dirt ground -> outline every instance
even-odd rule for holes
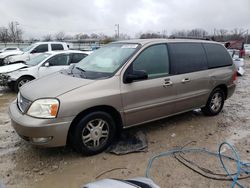
[[[45,187],[62,188],[79,187],[88,182],[94,181],[99,174],[107,170],[115,168],[124,168],[124,169],[113,171],[105,174],[99,178],[119,178],[123,179],[141,176],[144,176],[148,160],[154,155],[171,149],[177,146],[182,146],[189,143],[188,147],[193,147],[206,148],[212,151],[217,151],[219,144],[224,141],[228,141],[235,146],[243,161],[250,161],[250,60],[246,64],[246,74],[238,79],[238,85],[235,93],[232,98],[228,99],[225,103],[222,113],[215,117],[206,117],[198,111],[190,112],[155,122],[135,128],[127,130],[132,132],[140,130],[146,133],[148,141],[148,147],[147,152],[136,153],[120,156],[104,153],[94,156],[88,157],[80,155],[68,148],[39,149],[29,145],[19,138],[11,126],[8,114],[8,106],[11,101],[15,99],[16,95],[5,88],[0,89],[0,182],[4,183],[7,188],[22,188],[30,187],[41,188]],[[194,188],[199,187],[230,187],[231,182],[217,181],[205,178],[197,174],[184,166],[171,157],[166,157],[159,160],[154,164],[150,174],[152,179],[160,186],[164,188],[173,187],[190,187]],[[213,170],[217,172],[223,172],[217,158],[207,155],[195,153],[186,155],[205,167]],[[246,187],[250,187],[250,179],[245,179],[240,182]]]

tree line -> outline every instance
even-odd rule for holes
[[[199,28],[188,30],[175,30],[168,36],[165,29],[164,32],[141,32],[136,34],[135,38],[145,39],[152,38],[186,38],[205,39],[217,41],[222,42],[233,40],[240,40],[246,43],[250,43],[250,35],[248,34],[248,30],[236,28],[232,30],[220,29],[214,29],[214,31],[209,33],[205,29]],[[63,41],[74,40],[79,41],[89,39],[96,39],[107,43],[115,40],[125,40],[132,38],[128,34],[122,33],[119,35],[119,39],[117,37],[117,35],[110,36],[103,33],[94,33],[88,34],[84,33],[80,33],[73,35],[68,35],[61,31],[54,34],[46,34],[39,39],[31,38],[28,40],[32,42],[37,41],[54,41],[52,40]],[[9,42],[23,42],[23,30],[19,27],[19,23],[13,21],[8,24],[8,27],[0,27],[0,42],[6,43]]]
[[[19,24],[20,23],[16,22],[13,21],[9,23],[7,27],[4,26],[0,27],[0,41],[4,43],[11,42],[20,42],[22,41],[23,31],[19,26],[18,28]]]

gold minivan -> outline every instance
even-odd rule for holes
[[[16,100],[10,105],[9,112],[12,121],[12,125],[18,134],[25,140],[36,145],[52,147],[69,144],[78,151],[90,155],[95,154],[103,151],[110,145],[118,131],[123,128],[127,128],[188,111],[200,107],[205,115],[216,115],[222,110],[224,101],[232,95],[235,89],[235,83],[237,74],[231,57],[223,45],[215,42],[198,40],[156,39],[145,39],[143,40],[131,40],[112,43],[101,48],[70,68],[33,81],[21,87]]]

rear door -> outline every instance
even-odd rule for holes
[[[39,77],[45,76],[52,73],[59,71],[63,69],[65,69],[69,67],[70,59],[70,54],[59,54],[57,55],[56,55],[47,60],[40,68],[39,66],[38,73]],[[47,62],[48,65],[49,63],[49,66],[45,66]]]
[[[174,84],[177,91],[176,104],[176,113],[183,111],[189,110],[197,107],[201,107],[202,105],[206,104],[207,96],[210,92],[209,81],[209,76],[207,62],[206,54],[204,49],[201,43],[190,43],[184,42],[186,43],[169,43],[168,45],[171,63],[172,74],[175,75],[175,82]]]
[[[122,102],[123,102],[126,125],[124,126],[130,126],[138,124],[163,117],[171,114],[174,110],[175,106],[174,102],[176,93],[174,88],[172,85],[171,75],[169,73],[169,60],[167,48],[166,44],[159,44],[150,46],[142,51],[132,63],[127,70],[124,75],[125,76],[128,71],[138,70],[142,70],[146,71],[148,75],[148,79],[139,81],[135,81],[131,83],[124,83],[122,80],[121,86]]]

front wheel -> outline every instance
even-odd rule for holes
[[[116,131],[116,127],[115,122],[112,117],[108,113],[100,111],[96,111],[98,112],[92,112],[83,117],[75,126],[71,131],[70,136],[70,140],[71,144],[75,150],[81,153],[88,155],[93,155],[99,153],[103,151],[111,144],[114,139]]]
[[[207,102],[206,106],[201,109],[204,114],[210,116],[214,116],[220,113],[222,109],[224,104],[225,96],[224,92],[221,88],[218,88],[214,89],[210,95],[210,96]]]
[[[15,82],[14,87],[14,91],[17,92],[18,92],[21,87],[25,84],[31,81],[32,79],[33,81],[33,78],[26,76],[20,78]]]

